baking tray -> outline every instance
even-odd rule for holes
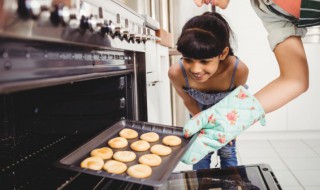
[[[55,163],[55,166],[62,168],[79,172],[119,180],[151,186],[158,187],[165,183],[183,155],[195,139],[197,135],[195,135],[191,138],[187,139],[183,137],[183,129],[180,127],[161,125],[152,123],[128,120],[121,120],[105,130],[101,133],[83,145],[78,148]],[[90,153],[93,149],[103,147],[109,147],[107,143],[109,139],[120,136],[118,133],[124,128],[130,128],[136,130],[139,135],[137,138],[128,140],[129,144],[127,147],[119,149],[113,149],[114,152],[120,150],[133,150],[129,147],[131,143],[139,139],[141,134],[152,131],[158,134],[161,138],[156,142],[150,144],[151,146],[155,144],[162,144],[163,137],[169,135],[175,135],[180,137],[182,141],[181,145],[172,148],[172,154],[162,157],[162,163],[158,166],[152,168],[152,175],[144,179],[139,179],[131,177],[125,173],[123,174],[110,174],[103,170],[97,171],[81,168],[80,163],[86,158],[90,156]],[[134,164],[138,164],[138,159],[141,155],[150,153],[150,148],[148,151],[140,152],[133,151],[138,155],[134,161],[125,164],[129,167]]]

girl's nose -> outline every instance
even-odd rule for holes
[[[201,64],[195,63],[194,63],[191,68],[191,72],[194,73],[200,73],[202,71],[202,67]]]

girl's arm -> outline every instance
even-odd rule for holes
[[[236,71],[235,79],[234,83],[235,87],[237,87],[241,85],[243,86],[246,85],[248,77],[249,71],[248,67],[240,60],[239,59],[238,67]],[[234,63],[236,58],[237,57],[233,56],[235,58],[230,61],[233,63]]]
[[[274,50],[274,53],[278,62],[280,71],[280,76],[274,80],[258,92],[255,95],[264,109],[266,114],[267,113],[271,112],[281,107],[295,98],[307,90],[309,83],[308,78],[309,78],[307,61],[303,45],[300,37],[293,36],[288,38],[283,42],[278,44]]]
[[[192,116],[197,114],[197,113],[201,112],[200,108],[198,106],[197,102],[191,97],[183,90],[184,80],[180,67],[177,65],[172,65],[169,69],[168,75],[173,86],[178,94],[182,99],[184,104]]]

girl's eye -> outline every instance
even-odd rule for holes
[[[192,63],[192,60],[190,59],[184,59],[184,62],[187,63]]]
[[[210,62],[206,60],[201,60],[200,63],[206,65],[204,64],[208,64]]]

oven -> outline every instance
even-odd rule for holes
[[[225,170],[216,169],[173,173],[162,187],[154,187],[108,178],[101,177],[55,167],[55,162],[87,142],[118,121],[125,119],[148,122],[147,107],[146,76],[146,51],[147,43],[156,43],[155,31],[146,27],[145,18],[115,0],[0,0],[0,189],[98,189],[117,189],[126,190],[147,189],[263,189],[281,189],[271,169],[266,165],[242,166]]]
[[[153,32],[145,27],[144,18],[114,0],[89,0],[85,1],[73,0],[58,1],[52,0],[0,0],[0,135],[0,189],[65,189],[68,183],[84,189],[93,189],[99,184],[100,178],[63,170],[53,166],[54,162],[74,149],[87,141],[112,124],[124,119],[147,121],[145,58],[145,42],[155,43]]]

